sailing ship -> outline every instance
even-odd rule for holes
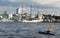
[[[32,13],[32,6],[31,4],[30,12],[29,16],[24,14],[21,14],[21,18],[20,21],[23,22],[42,22],[43,20],[41,15],[39,18],[39,12],[38,12],[33,19],[32,16],[33,18],[31,11]],[[22,12],[20,13],[23,13],[23,5],[22,8]],[[28,16],[28,19],[25,18]]]

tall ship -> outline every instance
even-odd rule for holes
[[[20,18],[19,21],[22,22],[43,22],[42,16],[40,15],[39,17],[39,9],[38,12],[36,15],[32,15],[32,6],[31,4],[30,13],[31,14],[23,13],[23,7],[22,5],[22,10],[20,16],[19,14]]]

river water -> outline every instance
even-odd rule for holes
[[[44,23],[46,22],[42,23],[27,23],[15,22],[0,22],[0,38],[60,38],[60,23]],[[51,27],[52,31],[52,33],[53,33],[57,34],[55,36],[51,35],[49,35],[39,34],[38,31],[42,30],[43,31],[47,30],[48,27]]]

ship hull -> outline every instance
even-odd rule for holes
[[[20,22],[35,22],[33,23],[38,22],[43,22],[43,20],[23,20]]]

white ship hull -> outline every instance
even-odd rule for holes
[[[3,20],[0,20],[0,22],[13,22],[13,20],[9,20],[4,18]]]
[[[12,20],[0,20],[0,22],[15,22]]]
[[[44,20],[42,19],[40,20],[23,20],[20,22],[42,22]]]

